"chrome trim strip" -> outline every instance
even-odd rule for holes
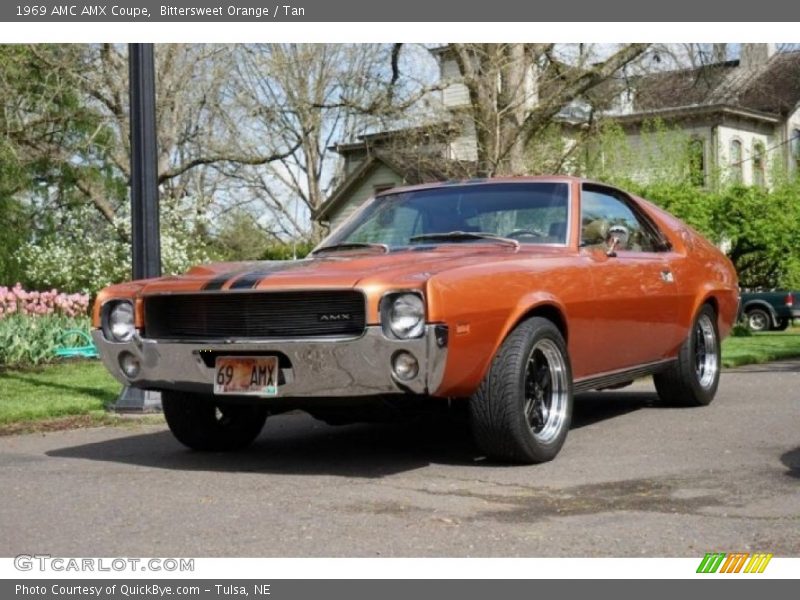
[[[573,388],[574,393],[579,393],[611,386],[626,382],[657,373],[663,370],[678,359],[675,358],[669,358],[629,368],[609,372],[589,377],[579,379],[574,381]]]

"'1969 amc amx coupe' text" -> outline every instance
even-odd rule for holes
[[[94,308],[94,338],[109,371],[126,385],[161,391],[165,419],[177,439],[193,449],[222,450],[245,446],[259,434],[268,415],[299,408],[330,422],[366,414],[379,404],[432,403],[441,398],[466,403],[476,443],[488,457],[519,462],[541,462],[554,458],[568,434],[575,392],[618,387],[652,374],[659,397],[664,403],[700,406],[712,402],[720,375],[720,340],[728,333],[737,313],[738,294],[736,272],[722,253],[686,225],[649,202],[608,186],[566,176],[468,181],[393,189],[377,195],[334,231],[305,259],[296,261],[210,264],[193,268],[187,273],[111,286],[100,293]]]

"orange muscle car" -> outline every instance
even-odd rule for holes
[[[114,285],[101,292],[94,308],[94,338],[109,371],[126,385],[161,391],[164,414],[175,437],[190,448],[220,450],[242,447],[257,437],[268,415],[299,408],[329,422],[365,419],[380,405],[411,406],[443,399],[466,402],[476,442],[489,458],[534,463],[552,459],[560,450],[570,426],[574,393],[620,386],[652,374],[660,400],[671,404],[707,405],[716,393],[720,371],[720,340],[728,333],[737,313],[738,293],[736,272],[723,254],[685,224],[645,200],[606,185],[564,176],[467,181],[393,189],[377,195],[332,233],[305,260],[214,264],[192,268],[187,274]]]

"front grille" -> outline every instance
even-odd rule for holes
[[[311,291],[307,292],[226,292],[199,294],[151,296],[144,299],[145,337],[157,339],[193,339],[303,337],[360,335],[365,327],[365,300],[362,293],[354,291]]]

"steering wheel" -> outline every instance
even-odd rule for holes
[[[504,237],[515,239],[519,237],[529,237],[542,238],[546,236],[543,233],[539,231],[521,228],[519,229],[515,229],[505,235]]]

